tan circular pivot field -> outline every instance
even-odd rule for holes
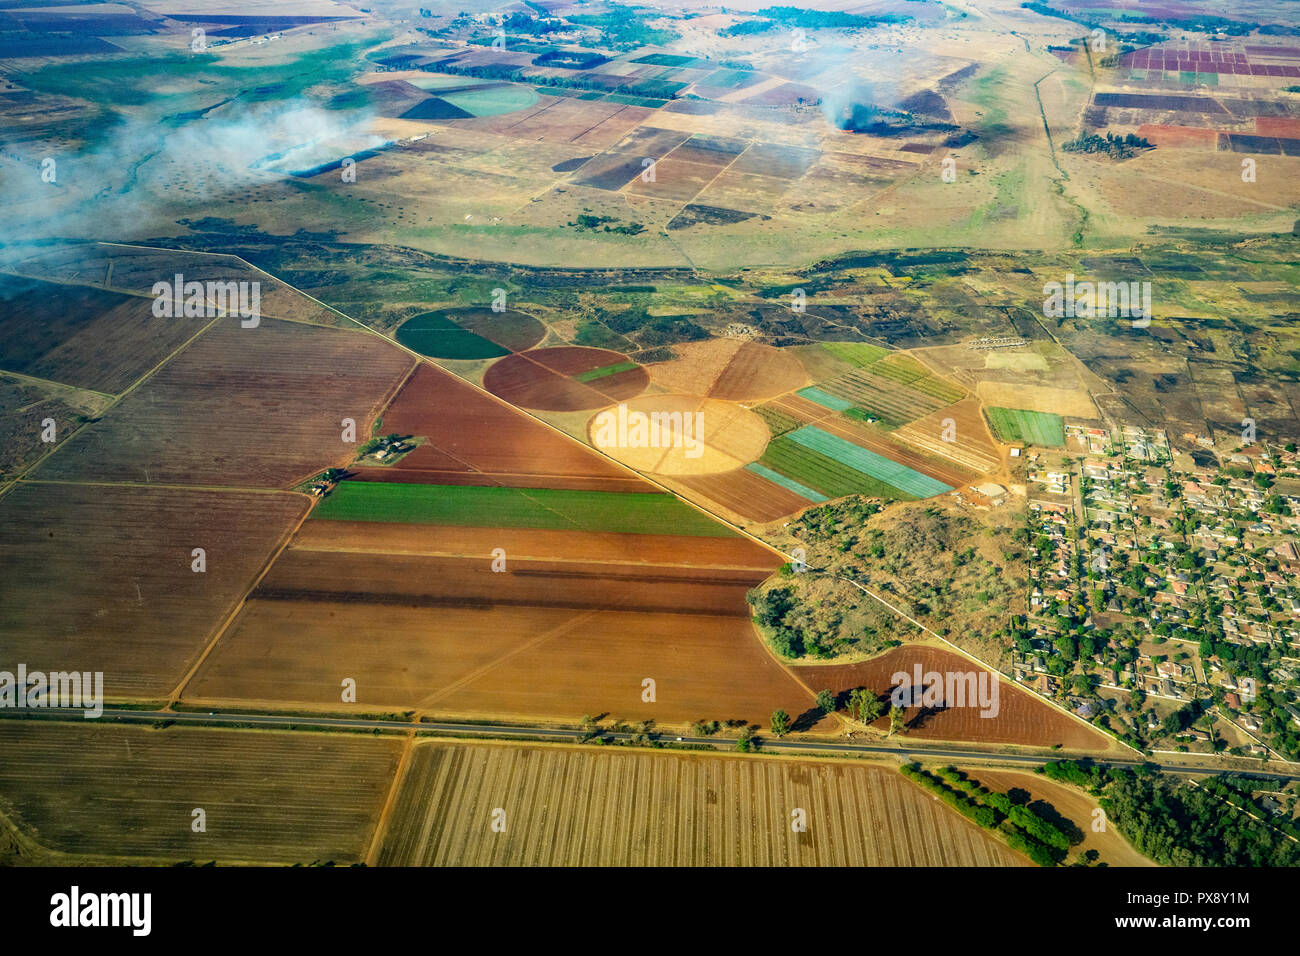
[[[619,461],[639,471],[667,476],[712,474],[734,470],[758,459],[764,453],[770,432],[760,417],[740,405],[694,395],[648,395],[610,406],[595,414],[588,425],[588,438],[592,445]]]

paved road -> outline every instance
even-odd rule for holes
[[[232,725],[359,730],[414,731],[418,734],[577,741],[585,737],[581,730],[479,723],[446,723],[339,717],[157,711],[105,708],[102,719],[133,723],[166,721],[204,725]],[[763,736],[763,752],[826,754],[867,754],[888,755],[903,759],[919,758],[961,761],[988,761],[1036,766],[1067,755],[1054,751],[1000,753],[942,745],[918,747],[914,741],[899,745],[791,740]],[[1221,772],[1224,768],[1147,761],[1167,773],[1202,774]],[[718,750],[733,750],[734,738],[680,737],[681,744],[703,746]],[[49,719],[83,720],[80,711],[28,710],[24,712]],[[1300,780],[1300,773],[1252,769],[1241,773],[1281,780]],[[1144,762],[1136,758],[1099,757],[1097,762],[1115,765],[1135,765]],[[630,741],[636,734],[602,731],[601,736],[608,739]],[[658,740],[674,743],[679,742],[675,734],[656,733]],[[18,715],[24,710],[0,711],[0,715]]]

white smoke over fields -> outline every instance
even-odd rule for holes
[[[247,104],[234,99],[202,114],[132,116],[108,132],[96,148],[83,152],[40,151],[40,145],[27,145],[23,154],[0,158],[0,207],[7,219],[0,246],[7,242],[58,237],[117,239],[174,233],[176,218],[221,214],[231,196],[286,180],[290,173],[318,166],[386,142],[368,131],[372,116],[367,110],[333,111],[311,100]]]

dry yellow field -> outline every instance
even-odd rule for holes
[[[984,405],[1028,410],[1055,414],[1067,417],[1094,419],[1098,417],[1097,409],[1087,391],[1083,389],[1065,389],[1036,385],[986,381],[980,381],[977,387],[977,393]]]
[[[427,742],[415,745],[384,836],[378,862],[385,865],[674,866],[1007,866],[1029,863],[890,769],[865,765],[697,754],[583,748]],[[806,812],[806,831],[794,831],[796,809]]]
[[[340,865],[363,860],[397,765],[400,740],[357,735],[255,732],[173,727],[161,731],[139,727],[0,720],[0,809],[28,837],[49,850],[101,859],[284,864],[331,860]],[[193,831],[194,809],[205,811],[206,833]]]

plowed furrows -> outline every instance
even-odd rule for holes
[[[697,762],[684,759],[677,767],[673,775],[673,790],[677,801],[676,824],[672,838],[672,854],[671,865],[678,866],[690,865],[692,858],[690,844],[697,817],[706,796],[697,784]]]
[[[392,820],[399,821],[406,819],[418,821],[418,825],[402,827],[394,842],[394,828],[390,825],[389,834],[385,839],[385,847],[380,859],[384,864],[421,864],[428,861],[432,847],[436,845],[433,832],[442,814],[438,813],[442,789],[446,787],[450,771],[449,764],[457,757],[454,751],[416,746],[411,756],[411,764],[392,814]]]
[[[879,866],[890,866],[899,864],[895,850],[896,844],[896,832],[891,818],[885,811],[887,804],[884,794],[885,780],[881,775],[872,775],[868,780],[866,788],[867,804],[870,817],[864,828],[871,843],[868,865]]]
[[[574,788],[578,770],[577,755],[571,752],[566,752],[561,755],[560,765],[554,773],[560,782],[557,793],[549,798],[543,827],[540,832],[530,864],[536,866],[549,866],[560,862],[562,853],[560,844],[565,823],[574,819],[576,815],[574,804]]]
[[[454,778],[450,802],[447,811],[448,828],[444,832],[438,866],[465,865],[466,857],[466,845],[470,837],[470,830],[477,827],[484,832],[489,832],[490,822],[487,811],[482,807],[484,786],[491,756],[490,748],[468,752],[464,763]],[[477,785],[467,785],[466,781],[477,781]]]
[[[595,798],[593,802],[593,811],[584,836],[580,862],[586,865],[599,859],[610,814],[609,807],[614,796],[610,791],[613,778],[613,762],[607,754],[603,754],[596,758],[597,767],[592,781]]]

